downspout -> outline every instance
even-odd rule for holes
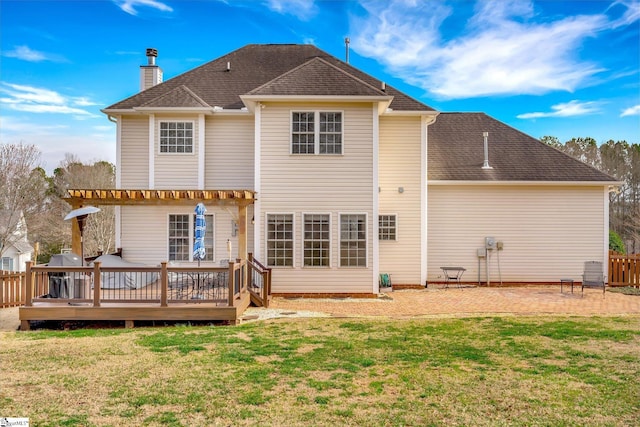
[[[422,121],[421,138],[423,139],[421,145],[421,213],[421,239],[420,248],[421,252],[420,283],[424,283],[425,287],[427,286],[428,268],[428,188],[427,182],[428,166],[428,127],[436,121],[438,114],[430,116],[426,116]]]

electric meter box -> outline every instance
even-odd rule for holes
[[[496,248],[496,241],[494,237],[485,237],[485,245],[486,249],[491,250],[495,250]]]

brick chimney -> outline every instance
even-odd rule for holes
[[[158,55],[157,49],[151,48],[146,49],[146,54],[148,61],[147,65],[142,65],[140,68],[140,91],[145,90],[162,82],[163,76],[161,68],[156,65],[156,58]]]

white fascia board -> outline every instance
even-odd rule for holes
[[[209,107],[191,107],[187,108],[165,107],[160,108],[156,107],[137,107],[132,110],[145,113],[173,113],[177,114],[184,113],[202,113],[204,114],[213,112],[213,109]]]
[[[428,111],[424,110],[412,111],[396,110],[392,110],[386,109],[381,115],[388,116],[420,116],[431,117],[434,119],[441,113],[438,111]],[[433,122],[429,122],[429,124]]]
[[[257,103],[262,102],[307,102],[311,103],[316,102],[376,102],[380,103],[379,111],[385,111],[388,106],[393,101],[393,96],[363,96],[341,95],[265,95],[241,95],[240,97],[244,104],[251,110],[255,109]]]
[[[242,110],[240,109],[214,109],[212,114],[219,115],[253,115],[253,112],[252,112],[247,109]]]
[[[100,111],[105,114],[110,115],[131,114],[140,114],[139,112],[133,109],[101,109]]]
[[[623,184],[623,182],[615,181],[532,181],[491,181],[487,180],[483,181],[471,180],[428,180],[428,185],[468,186],[529,186],[533,185],[542,186],[608,186],[615,187]]]

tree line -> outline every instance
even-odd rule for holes
[[[609,192],[609,228],[614,234],[613,238],[619,236],[625,247],[627,253],[640,253],[640,144],[630,144],[625,141],[616,141],[610,140],[605,143],[598,145],[593,138],[573,138],[563,144],[554,136],[543,136],[541,141],[563,152],[612,176],[623,184]]]
[[[71,208],[63,199],[68,189],[77,188],[107,189],[115,188],[115,166],[109,162],[101,161],[85,164],[72,154],[66,154],[64,159],[49,177],[41,165],[41,153],[36,146],[23,144],[0,144],[0,180],[3,184],[0,188],[0,217],[4,222],[0,228],[0,257],[15,237],[14,231],[23,214],[27,225],[29,242],[39,244],[38,262],[48,262],[51,255],[71,248],[71,227],[69,221],[63,221]],[[85,256],[114,252],[115,248],[115,214],[113,206],[100,206],[101,211],[88,217],[83,234]]]

